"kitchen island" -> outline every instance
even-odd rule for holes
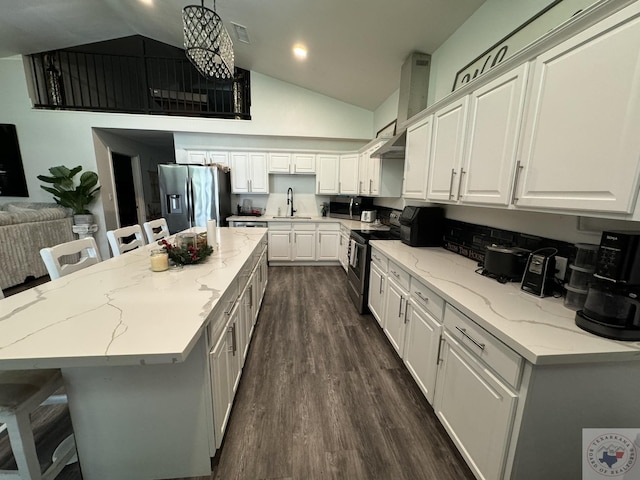
[[[212,457],[220,440],[214,432],[214,415],[210,353],[214,340],[225,334],[226,320],[266,247],[266,229],[218,228],[214,254],[201,264],[160,272],[151,272],[149,252],[158,245],[149,245],[0,301],[0,369],[62,368],[82,471],[84,479],[153,479],[210,475]]]
[[[518,283],[501,284],[494,279],[477,274],[477,262],[441,248],[414,248],[397,241],[372,241],[372,258],[379,273],[371,287],[385,292],[391,315],[379,320],[388,337],[396,339],[403,333],[396,349],[433,406],[436,414],[467,462],[478,478],[524,480],[532,478],[557,479],[582,478],[583,460],[583,428],[609,429],[636,428],[640,425],[640,381],[640,342],[622,342],[599,337],[580,329],[574,322],[575,312],[564,307],[561,298],[540,298],[521,291]],[[394,292],[399,292],[400,310],[393,304]],[[426,338],[433,339],[432,343],[415,341]],[[423,362],[416,366],[415,357]]]

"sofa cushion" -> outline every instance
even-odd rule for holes
[[[26,211],[34,211],[36,210],[32,208],[28,208],[20,206],[13,204],[8,204],[5,209],[5,211],[13,213],[18,213]]]

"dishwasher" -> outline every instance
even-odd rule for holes
[[[269,226],[268,225],[267,221],[233,221],[233,227],[249,227],[266,228]]]

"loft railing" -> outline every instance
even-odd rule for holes
[[[116,55],[59,50],[51,52],[30,55],[33,82],[34,108],[192,116],[219,118],[250,119],[250,72],[236,67],[235,79],[226,80],[210,80],[203,77],[187,59],[163,57]]]

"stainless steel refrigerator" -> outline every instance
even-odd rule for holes
[[[194,226],[206,227],[206,221],[214,218],[219,226],[227,226],[226,219],[232,214],[231,201],[231,187],[229,171],[217,166],[182,165],[174,164],[158,165],[159,183],[163,216],[167,222],[169,230],[172,234]]]

